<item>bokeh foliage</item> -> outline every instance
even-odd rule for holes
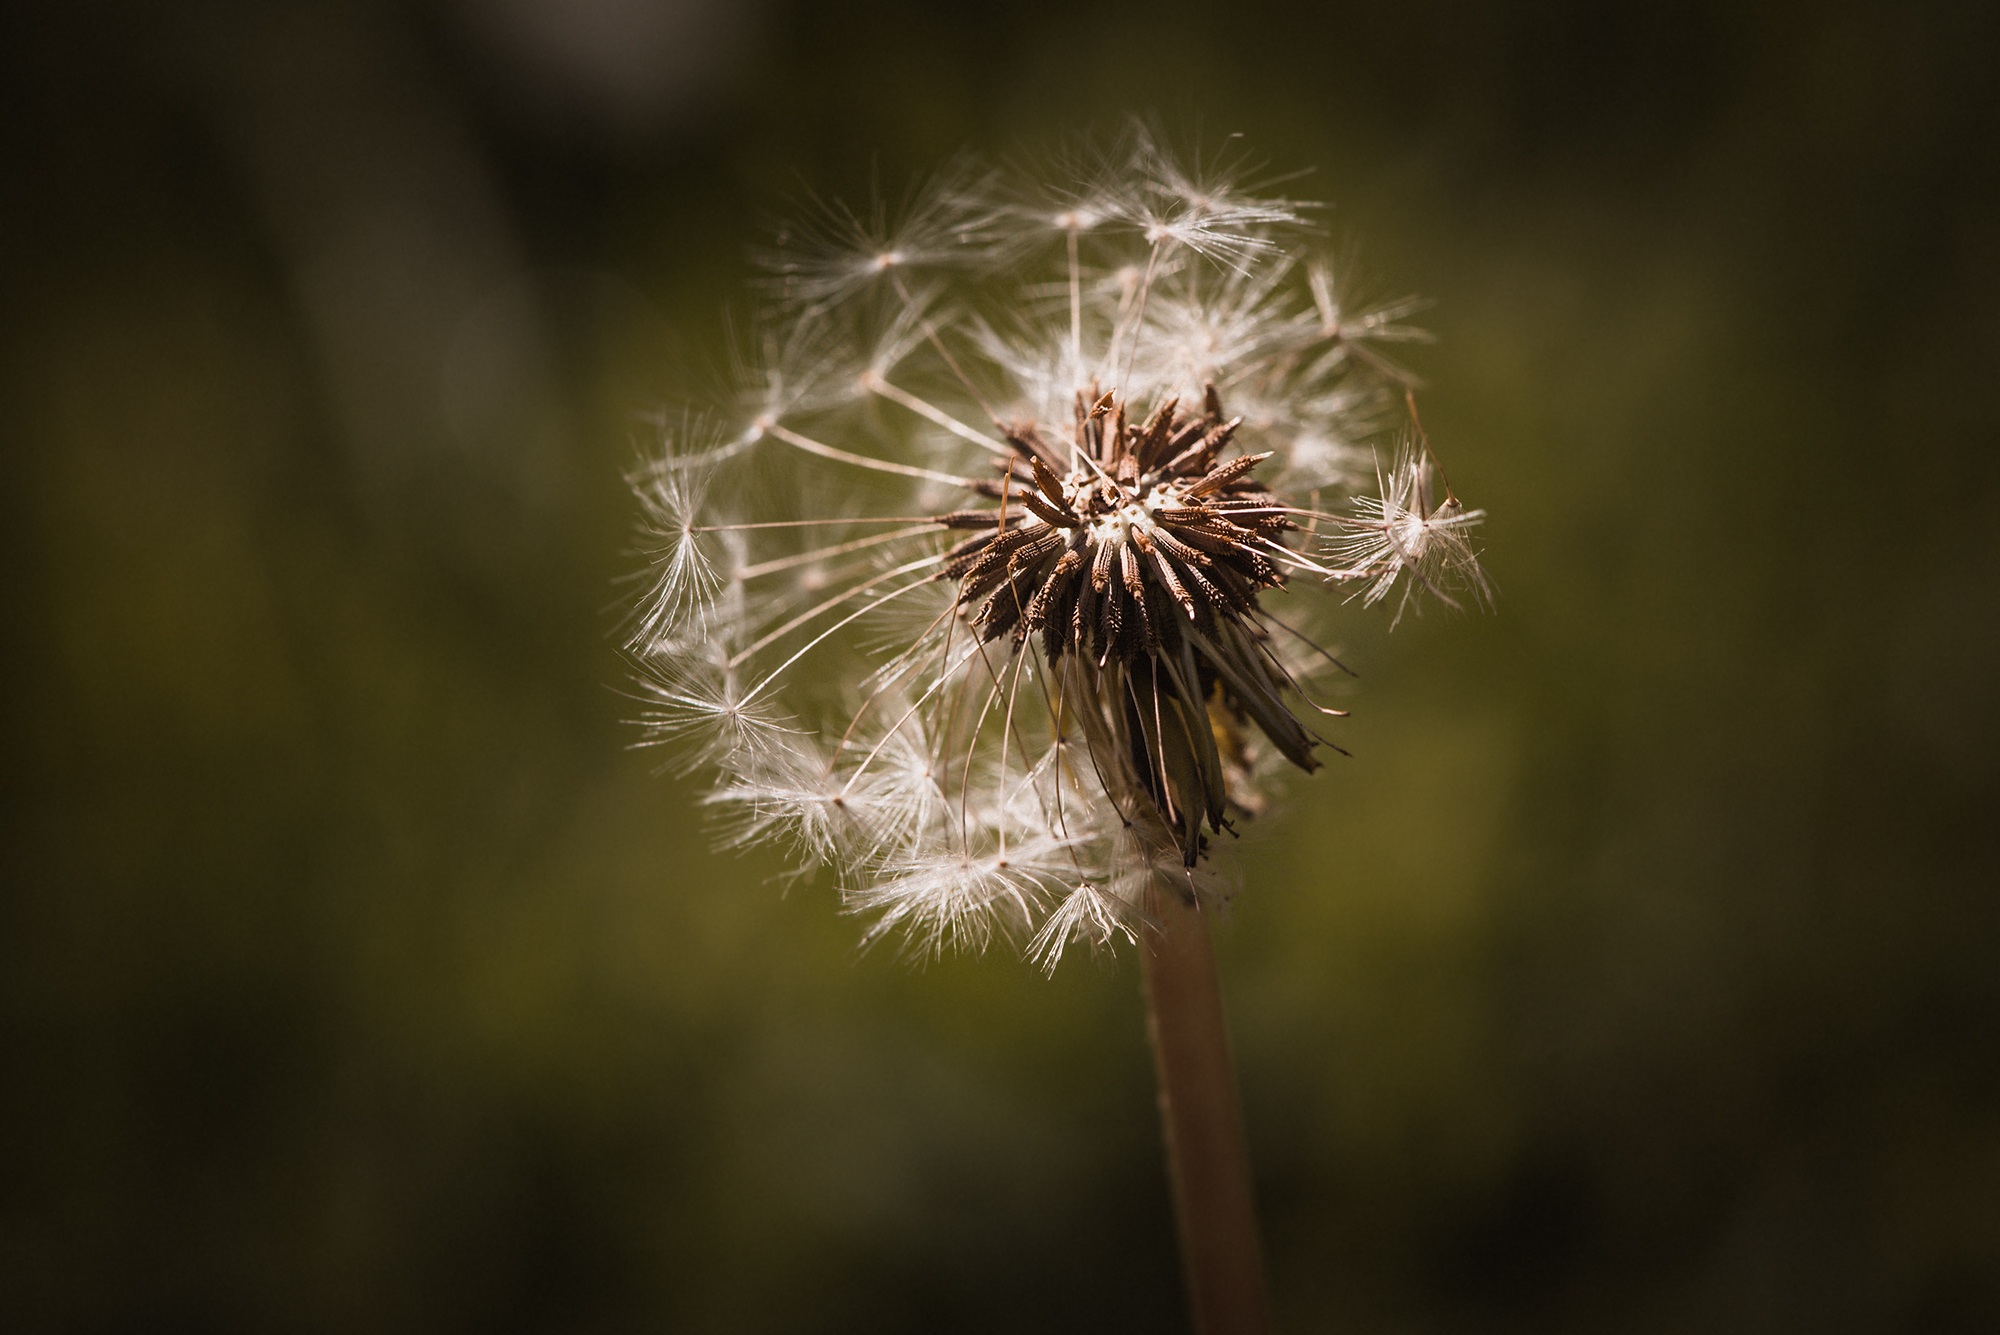
[[[622,471],[690,367],[717,362],[760,218],[803,191],[866,198],[968,146],[1006,154],[1139,108],[1298,168],[1385,286],[1437,296],[1424,412],[1462,494],[1486,508],[1497,616],[1352,619],[1350,758],[1300,786],[1245,849],[1251,885],[1222,943],[1282,1316],[1297,1331],[1975,1331],[2000,1323],[2000,895],[1993,366],[2000,355],[2000,106],[1990,71],[2000,27],[1982,6],[1152,3],[962,5],[132,4],[19,5],[0,36],[5,158],[0,538],[8,596],[0,1312],[9,1330],[1172,1330],[1181,1315],[1132,963],[1069,963],[1052,983],[1004,955],[913,968],[853,949],[859,928],[772,854],[711,854],[693,790],[632,751],[612,631],[632,557]]]

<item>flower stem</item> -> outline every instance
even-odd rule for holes
[[[1207,913],[1169,886],[1155,885],[1150,908],[1160,930],[1147,932],[1140,954],[1167,1159],[1194,1328],[1198,1335],[1264,1335],[1269,1327],[1268,1298],[1235,1075],[1229,1049]]]

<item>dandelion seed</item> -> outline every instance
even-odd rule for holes
[[[668,458],[630,478],[642,509],[642,544],[650,560],[650,586],[636,621],[638,639],[651,643],[704,612],[723,586],[717,560],[719,546],[702,527],[710,475],[706,467],[690,467]]]
[[[771,703],[746,701],[742,677],[717,661],[703,662],[694,654],[656,655],[643,662],[637,691],[644,707],[639,719],[644,731],[642,744],[674,747],[691,752],[682,765],[687,772],[726,758],[734,768],[746,771],[767,767],[790,745],[783,739],[798,735]]]
[[[1411,296],[1374,304],[1357,301],[1352,290],[1351,265],[1338,271],[1332,263],[1321,257],[1308,264],[1307,275],[1321,337],[1331,346],[1326,355],[1336,359],[1353,355],[1368,360],[1380,374],[1408,385],[1415,383],[1411,374],[1380,351],[1378,344],[1430,343],[1429,332],[1404,322],[1428,304]]]
[[[893,217],[879,202],[865,217],[839,202],[816,201],[804,215],[780,228],[777,245],[763,254],[773,294],[785,308],[805,316],[831,309],[904,273],[979,264],[997,243],[994,212],[985,174],[965,163],[945,170],[915,194],[900,216]]]
[[[1448,489],[1438,498],[1436,473],[1426,448],[1406,442],[1388,473],[1379,478],[1379,494],[1355,499],[1353,515],[1335,520],[1339,534],[1326,545],[1329,555],[1346,566],[1341,577],[1362,582],[1361,599],[1365,606],[1379,602],[1400,585],[1401,592],[1394,624],[1427,593],[1448,607],[1459,608],[1461,595],[1483,606],[1491,603],[1492,591],[1470,540],[1471,531],[1485,519],[1483,510],[1468,510]]]

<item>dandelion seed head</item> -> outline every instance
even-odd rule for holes
[[[634,475],[649,568],[634,635],[646,742],[672,745],[717,776],[709,800],[730,842],[787,846],[798,860],[833,868],[847,909],[870,918],[867,941],[898,935],[917,956],[1010,940],[1049,968],[1072,943],[1100,950],[1139,931],[1152,886],[1214,902],[1235,892],[1217,843],[1263,811],[1282,774],[1316,770],[1339,712],[1320,698],[1339,665],[1315,640],[1313,606],[1344,585],[1369,605],[1397,591],[1483,601],[1489,591],[1468,537],[1479,518],[1444,487],[1427,442],[1371,478],[1369,441],[1412,381],[1379,347],[1415,341],[1414,302],[1360,303],[1343,270],[1311,253],[1310,205],[1258,185],[1246,160],[1175,154],[1141,127],[1109,143],[1073,146],[1059,175],[954,168],[895,209],[813,205],[765,257],[771,302],[721,418]]]

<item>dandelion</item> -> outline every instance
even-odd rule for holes
[[[1078,152],[1056,183],[963,167],[931,183],[901,215],[821,207],[767,255],[770,300],[734,396],[708,416],[686,418],[636,474],[650,564],[646,594],[632,622],[649,740],[686,747],[719,777],[711,799],[736,842],[783,844],[836,872],[846,906],[919,955],[1010,940],[1051,969],[1069,946],[1141,942],[1195,1305],[1216,1330],[1224,1312],[1261,1310],[1255,1239],[1206,924],[1233,889],[1216,841],[1238,833],[1283,771],[1315,771],[1338,711],[1319,702],[1321,679],[1341,666],[1314,636],[1344,586],[1363,601],[1488,598],[1469,535],[1479,519],[1445,487],[1427,441],[1407,448],[1365,496],[1370,441],[1403,410],[1416,425],[1410,376],[1380,349],[1417,340],[1411,300],[1363,304],[1316,246],[1313,205],[1262,191],[1244,170],[1179,158],[1137,129],[1106,150]],[[1201,1117],[1225,1133],[1204,1148]]]

